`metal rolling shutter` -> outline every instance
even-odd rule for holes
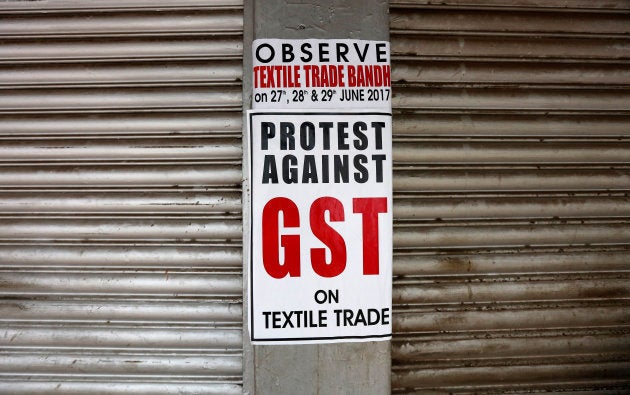
[[[627,1],[535,0],[470,0],[424,1],[396,1],[390,5],[394,90],[394,194],[395,225],[393,379],[393,393],[444,391],[453,393],[553,391],[616,393],[630,391],[630,223],[630,89],[630,5]]]
[[[199,0],[101,0],[1,1],[0,6],[0,393],[241,393],[242,376],[241,140],[242,10],[241,1]]]

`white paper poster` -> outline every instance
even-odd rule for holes
[[[288,40],[270,39],[254,41],[254,70],[253,110],[248,112],[250,201],[249,312],[249,331],[253,344],[283,344],[386,340],[391,338],[392,256],[392,140],[389,44],[385,42],[356,40]]]
[[[343,108],[391,110],[391,76],[389,43],[385,41],[351,40],[321,40],[317,39],[299,40],[262,39],[253,41],[253,87],[252,108],[257,109],[338,109]]]

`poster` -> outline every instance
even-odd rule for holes
[[[253,110],[248,112],[250,203],[249,309],[248,321],[252,344],[291,344],[386,340],[391,338],[392,220],[392,179],[391,98],[389,70],[389,45],[385,42],[354,40],[285,40],[272,39],[254,41],[254,71]]]
[[[294,40],[265,39],[253,41],[253,86],[252,109],[336,109],[345,108],[391,110],[391,75],[389,42],[383,41],[353,40]]]

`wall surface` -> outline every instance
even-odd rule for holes
[[[378,342],[288,346],[246,346],[248,353],[245,369],[247,376],[245,389],[257,394],[318,394],[322,393],[375,394],[387,394],[390,390],[390,345],[388,341]],[[246,26],[246,45],[250,44],[248,28],[252,38],[283,38],[290,39],[313,38],[346,38],[376,40],[388,40],[387,2],[374,0],[345,2],[335,1],[306,1],[290,2],[282,0],[262,1],[246,2],[246,21],[253,21],[253,26]],[[251,50],[246,46],[244,64],[244,106],[251,105]]]

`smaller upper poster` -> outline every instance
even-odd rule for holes
[[[253,41],[253,88],[252,105],[253,109],[376,109],[389,112],[391,108],[391,74],[389,41],[379,41],[342,39],[338,40],[308,39],[303,40],[260,39]]]

